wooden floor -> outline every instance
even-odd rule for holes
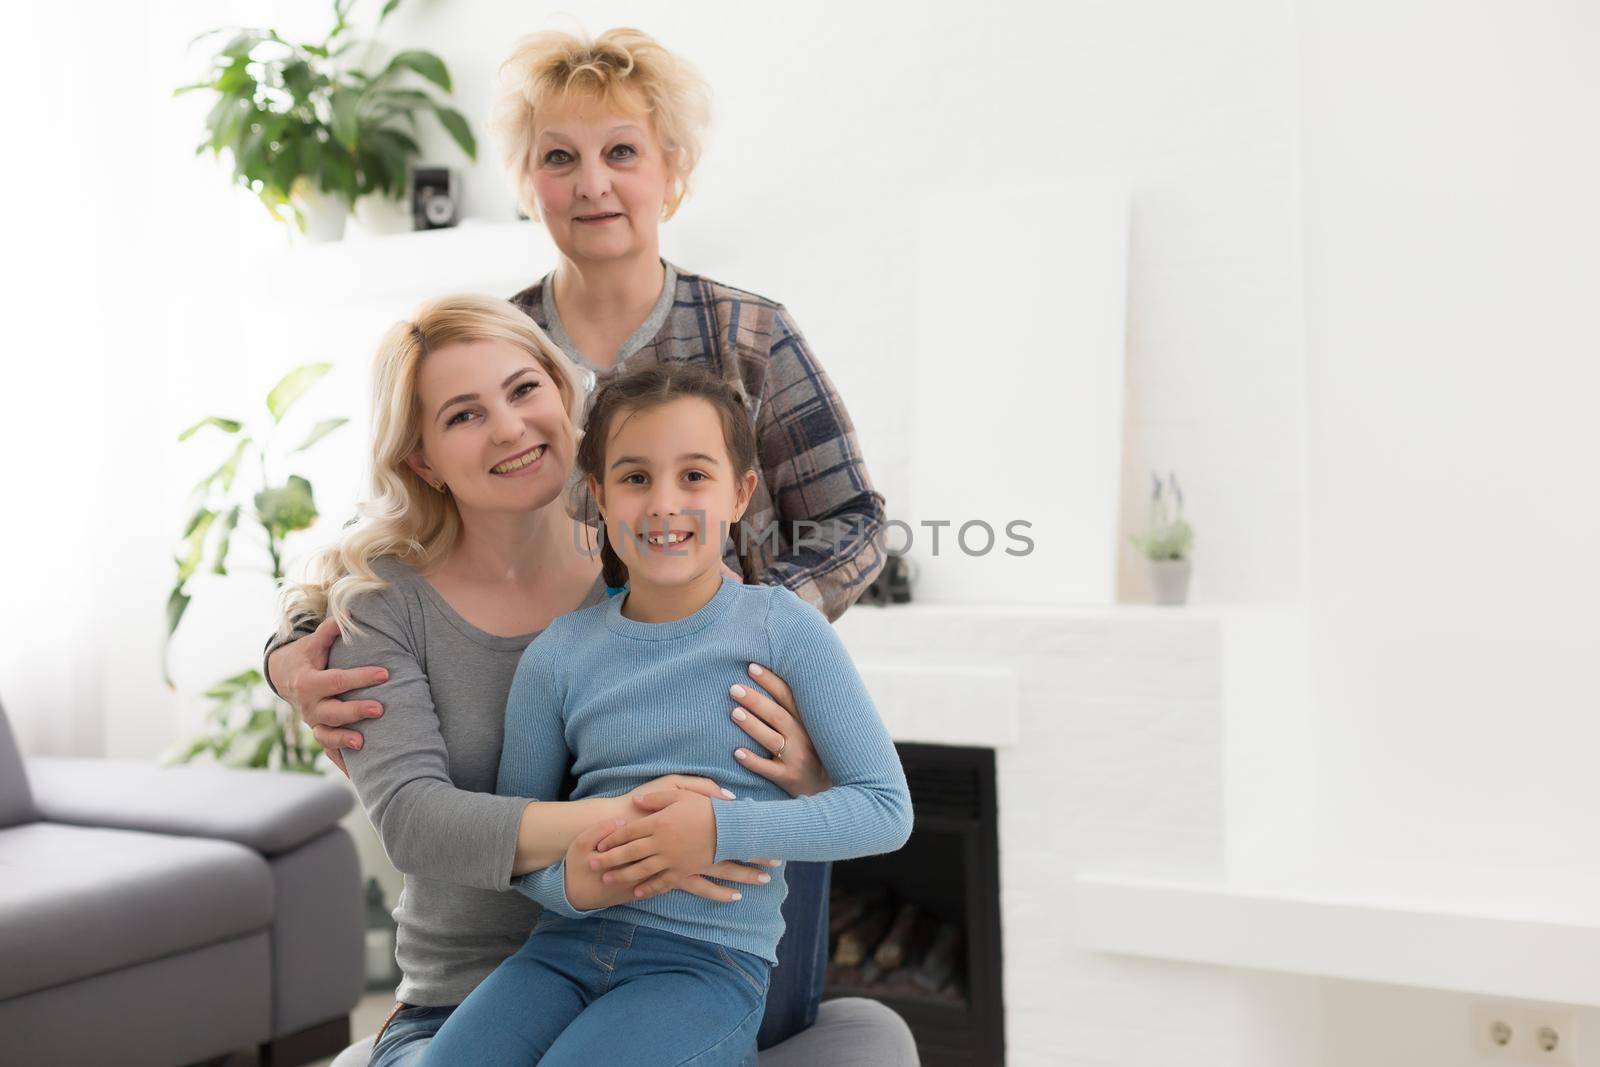
[[[391,991],[366,994],[351,1014],[351,1026],[352,1040],[359,1040],[375,1033],[394,1005],[394,998]],[[306,1067],[328,1067],[332,1062],[332,1058],[312,1062]]]

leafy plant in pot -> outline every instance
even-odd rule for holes
[[[181,536],[175,581],[167,603],[167,645],[171,642],[192,600],[188,585],[209,557],[211,574],[227,576],[232,551],[242,530],[254,532],[269,564],[274,586],[282,586],[286,540],[293,534],[311,526],[318,516],[310,481],[295,473],[280,481],[271,477],[271,468],[281,463],[274,446],[295,403],[331,368],[329,363],[302,365],[284,376],[266,396],[269,423],[249,430],[240,421],[210,415],[184,430],[178,438],[182,442],[204,431],[221,433],[234,439],[221,464],[194,486],[191,502],[194,507]],[[187,762],[206,754],[228,765],[317,773],[320,749],[285,703],[274,695],[257,668],[250,667],[216,681],[204,695],[213,702],[205,732],[168,753],[168,762]],[[349,421],[342,417],[318,421],[283,459],[302,454]],[[169,687],[173,684],[163,648],[163,673]]]
[[[1130,535],[1130,540],[1143,551],[1149,563],[1156,604],[1179,605],[1186,601],[1191,569],[1190,553],[1194,536],[1192,528],[1183,518],[1183,495],[1174,472],[1168,472],[1169,490],[1165,491],[1160,477],[1153,474],[1149,527],[1145,535]]]
[[[452,91],[449,69],[437,55],[423,50],[402,50],[374,71],[379,42],[354,38],[348,17],[355,0],[334,0],[334,26],[321,42],[293,42],[271,29],[225,27],[203,33],[195,42],[228,32],[232,36],[215,56],[207,79],[177,89],[174,95],[203,90],[217,95],[206,121],[207,133],[195,152],[230,153],[234,182],[254,192],[276,221],[291,216],[299,230],[312,240],[335,240],[342,236],[345,219],[360,198],[372,195],[396,201],[405,195],[410,162],[421,154],[416,139],[419,114],[431,114],[470,159],[476,158],[476,141],[465,116],[436,99],[431,90]],[[379,28],[401,0],[387,0],[378,17]]]

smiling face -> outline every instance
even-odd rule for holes
[[[575,433],[559,389],[550,374],[533,354],[507,341],[492,339],[445,345],[427,354],[418,369],[417,391],[422,429],[422,446],[405,461],[425,480],[446,485],[463,513],[471,509],[523,512],[540,508],[561,494],[575,457]]]
[[[555,115],[540,122],[535,133],[530,165],[540,216],[560,251],[574,261],[592,262],[658,253],[658,229],[672,178],[668,161],[646,118],[592,107]]]
[[[606,522],[607,535],[629,573],[630,581],[672,586],[693,582],[710,571],[720,571],[723,535],[732,530],[748,505],[759,477],[754,470],[735,472],[729,458],[720,415],[709,401],[688,395],[651,408],[619,411],[612,417],[604,452],[603,483],[588,482]]]

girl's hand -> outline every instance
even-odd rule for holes
[[[336,698],[342,693],[379,684],[387,680],[388,672],[379,666],[339,670],[327,670],[329,651],[339,636],[338,624],[328,618],[312,633],[274,651],[268,659],[268,672],[274,686],[311,729],[314,737],[334,764],[349,777],[341,750],[361,748],[363,741],[360,731],[340,728],[384,714],[381,704],[371,700],[345,701]]]
[[[734,721],[767,754],[781,753],[781,758],[769,758],[747,748],[736,749],[734,754],[740,763],[773,782],[793,796],[812,795],[830,788],[832,783],[801,722],[791,689],[778,675],[758,664],[749,664],[749,674],[770,696],[749,685],[734,685],[729,692],[738,705],[730,712]]]
[[[605,831],[586,860],[608,892],[619,888],[628,892],[633,899],[647,899],[677,888],[715,902],[730,903],[741,899],[740,892],[710,879],[747,885],[769,884],[772,877],[759,867],[778,868],[783,861],[772,859],[759,859],[746,862],[726,861],[709,865],[698,870],[669,867],[654,874],[642,874],[643,882],[630,878],[630,872],[653,870],[661,853],[650,851],[657,846],[655,834],[623,842],[628,835],[618,828],[628,825],[625,819],[601,825]],[[641,795],[635,790],[634,805],[644,811],[665,811],[684,798],[685,793],[659,792]],[[715,825],[705,804],[711,823],[707,851],[714,849]],[[633,832],[650,834],[647,827]]]
[[[654,813],[627,823],[599,841],[595,853],[587,862],[590,869],[600,874],[603,883],[633,885],[668,871],[675,871],[684,877],[711,865],[714,861],[715,839],[715,820],[709,798],[686,790],[673,789],[635,798],[634,805]]]

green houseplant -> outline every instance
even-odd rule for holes
[[[1141,549],[1149,562],[1156,603],[1169,605],[1183,604],[1186,599],[1191,568],[1190,553],[1194,536],[1191,526],[1183,517],[1183,494],[1174,473],[1169,471],[1166,491],[1159,476],[1152,474],[1151,510],[1148,529],[1144,535],[1130,535],[1130,540]]]
[[[284,221],[286,210],[306,233],[309,213],[332,207],[336,213],[313,236],[331,240],[341,234],[345,215],[365,195],[399,199],[406,193],[409,163],[421,153],[415,138],[420,114],[431,114],[469,158],[476,159],[476,141],[465,116],[436,99],[432,91],[452,92],[449,71],[438,55],[422,50],[401,50],[380,67],[374,64],[380,50],[376,41],[355,38],[348,14],[355,0],[334,0],[334,24],[321,42],[292,42],[272,29],[228,27],[209,31],[194,41],[230,33],[225,46],[212,57],[212,70],[206,79],[177,89],[176,94],[206,90],[216,95],[197,154],[209,150],[218,158],[227,149],[232,161],[234,182],[254,192],[276,220]],[[378,17],[379,28],[400,2],[387,0]]]
[[[210,415],[184,430],[178,437],[183,442],[203,432],[224,435],[231,443],[220,464],[196,484],[191,495],[192,511],[181,534],[175,581],[167,602],[167,641],[168,647],[191,602],[190,581],[209,562],[210,574],[228,576],[230,558],[241,533],[248,532],[264,556],[275,585],[282,584],[286,540],[293,534],[309,527],[318,517],[310,481],[295,473],[277,481],[271,474],[349,421],[341,417],[319,421],[285,454],[277,446],[283,439],[285,418],[298,400],[331,368],[329,363],[315,363],[290,371],[268,393],[265,404],[269,420],[248,430],[241,421]],[[253,666],[216,681],[204,695],[212,701],[205,732],[169,753],[169,762],[187,762],[205,754],[231,766],[262,767],[316,773],[320,748],[266,684],[259,670]],[[163,648],[163,672],[169,686],[173,685]]]

